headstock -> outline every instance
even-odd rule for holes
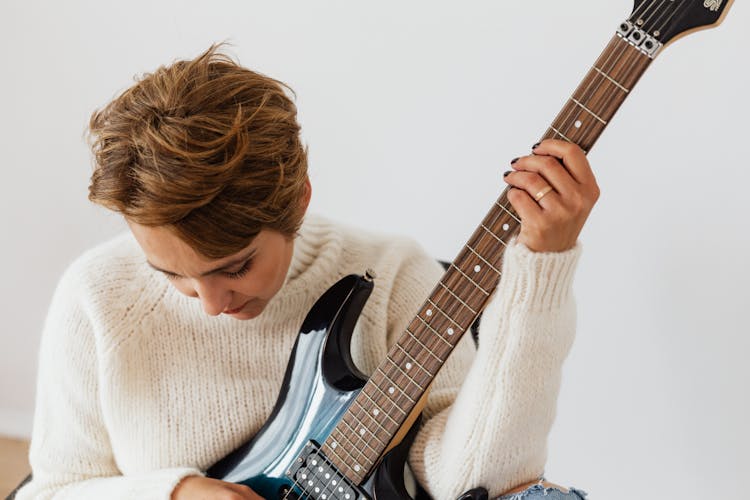
[[[734,0],[635,0],[634,9],[628,21],[633,29],[632,36],[652,39],[653,44],[667,45],[676,39],[695,31],[712,27],[721,23],[728,12]],[[649,41],[645,40],[644,45]]]

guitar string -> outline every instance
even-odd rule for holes
[[[308,481],[308,486],[300,485],[299,480],[295,478],[291,488],[287,491],[282,500],[286,500],[294,491],[295,486],[301,490],[303,495],[311,494],[311,490],[315,488],[315,483],[310,485],[309,483],[313,481]],[[331,462],[333,461],[322,452],[318,456],[331,466],[332,469],[339,472],[342,476],[346,477],[344,473],[340,471],[336,465]],[[357,461],[345,447],[344,450],[356,463]],[[329,480],[325,488],[327,489],[335,479],[335,478]],[[349,441],[348,437],[343,432],[339,432],[345,440]],[[350,440],[350,444],[354,444]],[[335,491],[335,484],[333,488]],[[305,498],[304,496],[300,498]]]
[[[609,53],[602,65],[601,71],[608,75],[620,60],[622,55],[626,51],[627,43],[624,47],[615,45],[609,49]],[[565,106],[553,123],[553,127],[548,128],[548,132],[556,132],[552,135],[562,135],[557,131],[553,129],[554,125],[560,125],[568,121],[575,112],[577,106],[567,106],[569,109],[565,113]],[[596,87],[594,91],[591,95],[593,96],[601,85],[607,78],[597,72],[584,87],[580,97],[583,99],[592,87]],[[593,131],[595,126],[595,120],[586,120],[585,124],[578,133],[581,138],[586,137],[590,131]],[[613,55],[615,60],[610,68],[609,64]],[[590,97],[585,103],[590,105]],[[568,101],[572,105],[572,96]],[[620,36],[614,40],[621,41]],[[560,119],[564,114],[564,118]],[[594,66],[596,68],[596,61]],[[572,94],[575,95],[576,91]]]
[[[668,12],[670,5],[674,5],[673,0],[662,0],[659,6],[649,15],[647,19],[643,20],[643,16],[641,18],[644,22],[639,25],[644,31],[646,31],[645,26],[651,22],[655,16],[659,15],[660,17],[664,12]]]
[[[671,1],[666,5],[664,9],[658,12],[654,20],[654,16],[652,16],[647,20],[651,25],[648,31],[652,33],[658,32],[662,31],[658,28],[658,24],[665,15],[669,15],[670,11],[670,7],[674,7],[674,10],[672,10],[672,15],[680,9],[680,6],[673,1]]]
[[[301,488],[303,494],[307,494],[309,493],[309,489],[305,486],[301,486],[297,480],[294,481],[294,486],[300,487],[300,490]],[[320,455],[323,459],[324,460],[330,464],[333,468],[337,470],[337,467],[329,461],[325,455]],[[608,56],[607,60],[604,65],[606,66],[614,53],[616,53],[614,49],[611,54]],[[588,91],[591,86],[594,82],[592,78],[592,81],[588,84],[586,89],[583,94]],[[491,225],[491,226],[498,221],[499,217],[498,218],[499,213],[497,213]],[[625,51],[622,51],[616,58],[615,64],[618,62],[622,55]],[[290,489],[284,497],[284,499],[288,498],[288,495],[293,492],[293,489]],[[570,114],[572,114],[573,110],[572,110],[570,111],[569,111],[564,121],[563,122],[568,120]],[[631,65],[630,64],[631,69],[636,63],[638,58],[636,57]],[[326,485],[326,490],[329,486],[333,486],[333,490],[335,490],[335,485],[331,485],[330,483]],[[440,291],[442,296],[443,295],[448,292],[441,289]],[[446,314],[447,317],[447,315],[442,309],[438,307],[441,313]],[[350,457],[354,458],[351,454],[347,452],[350,456]],[[481,236],[477,239],[479,240],[484,236]],[[604,71],[607,72],[611,71],[611,69]],[[653,6],[656,2],[653,2],[651,5]],[[344,436],[347,441],[349,441],[349,439]],[[355,417],[357,420],[361,420],[359,418]],[[686,0],[682,0],[681,5],[684,1]],[[496,233],[492,232],[493,236]],[[626,50],[627,46],[625,46]],[[508,208],[506,207],[504,206],[504,208]],[[599,86],[601,83],[600,81]],[[472,289],[475,291],[477,290]],[[362,454],[361,451],[360,454]],[[587,103],[588,105],[588,100]]]
[[[677,12],[681,10],[684,5],[686,1],[687,0],[681,0],[679,5],[677,9],[665,20],[663,25],[659,27],[659,32],[663,31],[666,26],[672,21]]]

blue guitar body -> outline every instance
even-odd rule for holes
[[[405,439],[385,456],[363,485],[348,485],[347,491],[337,486],[327,490],[315,491],[316,486],[306,476],[305,471],[315,466],[315,460],[305,453],[308,444],[321,445],[364,385],[367,379],[355,366],[350,355],[350,341],[355,323],[373,288],[372,279],[350,275],[343,278],[318,299],[304,321],[292,352],[279,396],[269,420],[253,438],[209,469],[207,476],[231,482],[245,484],[267,499],[296,498],[353,500],[357,498],[388,499],[430,499],[415,482],[410,495],[404,483],[404,469],[409,447],[419,426],[415,424]]]

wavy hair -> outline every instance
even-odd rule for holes
[[[218,259],[234,254],[246,247],[262,229],[272,229],[290,237],[299,230],[304,212],[301,201],[305,193],[307,174],[307,150],[300,141],[296,107],[285,91],[293,92],[286,84],[242,67],[228,56],[220,52],[221,45],[214,45],[195,59],[178,61],[137,78],[135,84],[91,116],[88,135],[94,158],[94,167],[89,188],[89,200],[120,213],[128,220],[146,226],[165,226],[205,258]]]

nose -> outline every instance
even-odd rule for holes
[[[209,277],[209,281],[199,281],[195,283],[194,288],[206,314],[213,316],[221,314],[226,308],[230,306],[232,298],[232,292],[218,284],[211,282]]]

